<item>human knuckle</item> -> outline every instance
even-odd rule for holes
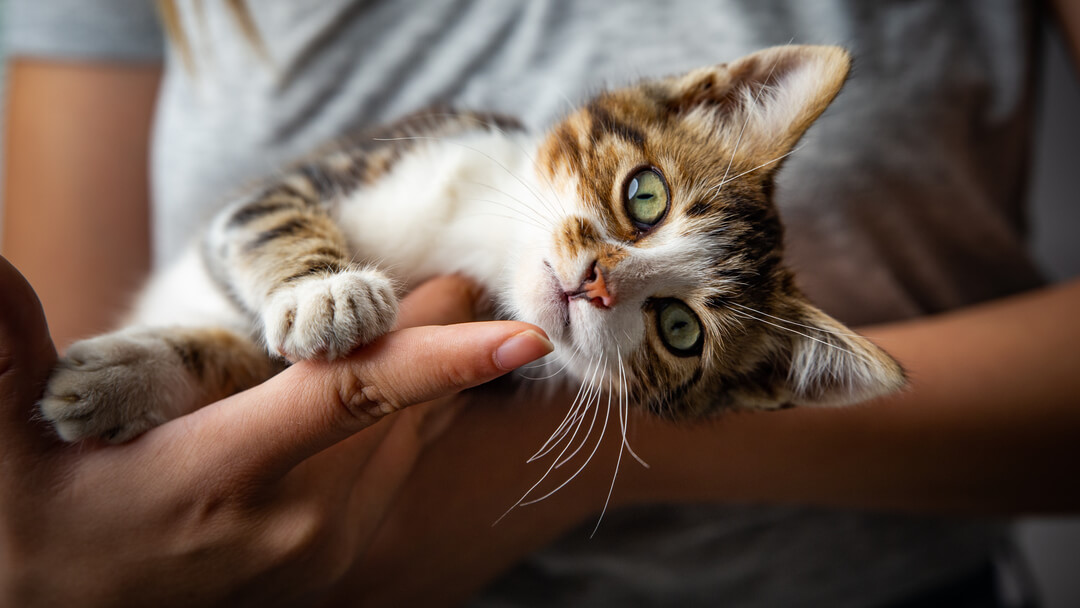
[[[345,373],[343,379],[339,382],[335,400],[336,410],[345,420],[354,421],[363,426],[369,425],[385,414],[388,406],[394,404],[378,386],[360,374],[353,371]]]
[[[465,364],[465,362],[457,361],[448,361],[443,364],[442,375],[446,380],[448,388],[459,390],[466,388],[479,382],[481,378],[481,374],[473,367]]]

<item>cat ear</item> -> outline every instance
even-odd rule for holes
[[[898,363],[880,348],[823,312],[807,303],[803,303],[798,325],[790,327],[791,331],[782,331],[791,341],[789,371],[785,381],[790,403],[799,406],[841,406],[861,402],[900,390],[905,382],[904,372]]]
[[[850,68],[850,54],[840,47],[788,45],[766,49],[729,63],[696,70],[665,82],[671,95],[669,103],[688,120],[708,123],[700,126],[709,128],[727,142],[739,142],[739,156],[758,163],[769,162],[789,152],[802,135],[827,107],[842,87]]]

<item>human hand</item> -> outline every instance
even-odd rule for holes
[[[428,439],[443,425],[439,406],[406,409],[381,418],[364,411],[365,398],[378,391],[384,402],[404,407],[484,382],[545,353],[549,347],[528,324],[504,322],[406,329],[390,334],[342,362],[301,362],[259,386],[165,424],[124,445],[61,444],[34,417],[34,406],[56,357],[33,289],[0,257],[0,550],[0,603],[8,605],[258,605],[312,603],[361,557]],[[470,302],[461,282],[446,279],[424,286],[403,303],[402,324],[458,321],[468,317]],[[516,339],[517,354],[497,349]]]
[[[796,408],[764,412],[741,412],[698,424],[673,423],[631,409],[628,439],[649,469],[624,459],[607,509],[644,504],[778,504],[942,515],[987,516],[1080,513],[1080,451],[1080,379],[1075,364],[1080,343],[1080,280],[1058,287],[929,318],[869,329],[867,333],[903,363],[913,378],[909,390],[850,408]],[[499,407],[473,402],[423,455],[380,528],[377,539],[347,581],[353,595],[380,605],[458,605],[522,558],[585,521],[589,527],[570,531],[570,540],[586,538],[606,498],[621,438],[614,436],[574,481],[544,502],[517,509],[493,527],[492,523],[544,472],[544,466],[525,462],[564,415],[570,395],[510,404],[504,394]]]
[[[592,443],[601,433],[592,433],[587,447],[568,465],[552,471],[546,481],[529,493],[529,500],[543,496],[576,473],[573,480],[545,500],[508,510],[551,467],[554,454],[530,463],[530,456],[540,447],[565,416],[574,394],[564,391],[527,391],[518,384],[489,385],[459,396],[469,402],[445,433],[435,439],[419,460],[380,527],[372,545],[338,588],[333,605],[352,605],[357,597],[376,606],[456,606],[465,602],[517,562],[565,534],[584,542],[598,522],[600,538],[610,533],[601,520],[601,513],[624,506],[647,485],[649,474],[624,452],[621,467],[617,469],[622,436],[610,428],[592,454]],[[648,462],[638,431],[646,415],[632,410],[630,425],[635,434],[629,440]],[[588,465],[576,471],[587,459]]]

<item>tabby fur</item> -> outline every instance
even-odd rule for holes
[[[771,409],[795,405],[845,405],[895,391],[903,384],[903,371],[888,355],[807,302],[783,260],[783,229],[772,199],[775,172],[840,89],[850,68],[848,54],[835,47],[784,46],[762,51],[732,62],[599,94],[546,132],[535,135],[508,119],[479,113],[441,111],[415,116],[380,133],[336,141],[223,209],[176,265],[152,279],[126,328],[73,345],[51,380],[40,408],[66,441],[95,437],[117,442],[265,379],[291,360],[340,358],[392,329],[399,297],[426,277],[462,273],[487,288],[498,314],[542,326],[557,346],[545,364],[564,378],[666,417],[689,420],[729,409]],[[627,212],[628,181],[646,170],[662,179],[668,202],[661,219],[646,227]],[[702,339],[691,349],[670,349],[657,318],[665,305],[678,300],[699,320]]]

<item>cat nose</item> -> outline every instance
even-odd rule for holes
[[[603,268],[594,260],[587,272],[579,288],[571,297],[577,297],[586,298],[593,306],[604,309],[613,307],[615,304],[615,297],[609,290],[604,274]]]

